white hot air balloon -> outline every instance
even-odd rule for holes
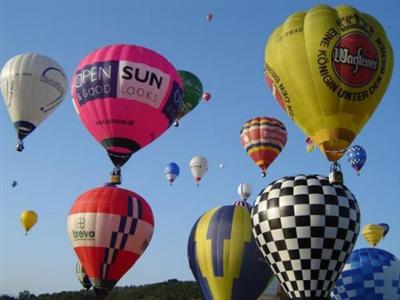
[[[252,188],[250,184],[246,183],[240,183],[238,187],[238,193],[242,200],[247,201],[247,200],[250,196],[252,192]]]
[[[22,151],[24,148],[22,141],[61,103],[64,98],[67,88],[68,81],[64,71],[58,63],[47,57],[39,54],[31,53],[27,53],[18,55],[10,59],[5,65],[1,71],[0,77],[1,91],[8,111],[17,133],[18,139],[17,151]]]
[[[200,156],[196,156],[191,159],[189,166],[192,174],[195,179],[196,183],[196,185],[199,185],[199,183],[204,174],[207,172],[208,168],[208,162],[206,158]]]

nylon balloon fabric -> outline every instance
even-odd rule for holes
[[[251,232],[250,213],[247,207],[228,205],[209,210],[198,219],[191,232],[188,243],[188,257],[191,270],[202,291],[203,296],[205,300],[255,300],[263,291],[272,277],[272,272],[266,264],[254,241]]]
[[[280,153],[285,145],[287,140],[287,132],[284,124],[275,118],[267,117],[256,117],[246,122],[242,127],[240,133],[240,141],[247,153],[256,164],[261,168],[263,176],[265,176],[265,172],[270,165]]]
[[[393,66],[393,52],[389,41],[383,28],[374,17],[360,12],[351,6],[343,5],[332,8],[326,5],[318,5],[305,12],[297,12],[288,17],[285,22],[274,30],[266,43],[264,71],[267,82],[279,104],[294,122],[320,149],[330,161],[338,161],[367,122],[379,104],[391,79]]]
[[[331,294],[332,300],[400,300],[400,261],[392,254],[384,250],[375,248],[361,248],[353,251],[348,259],[344,268],[336,282],[336,284]]]
[[[104,186],[87,191],[77,198],[70,210],[68,218],[68,235],[72,245],[93,287],[98,290],[111,290],[118,281],[140,257],[147,247],[153,234],[154,220],[150,206],[141,196],[131,191],[111,186]]]
[[[97,141],[104,147],[115,166],[121,167],[130,157],[134,153],[152,142],[168,129],[175,119],[182,104],[183,85],[179,76],[173,65],[165,58],[156,52],[140,46],[122,44],[108,46],[98,49],[91,53],[82,60],[74,73],[71,87],[74,105],[82,123]]]
[[[282,287],[291,299],[316,300],[328,299],[331,290],[356,242],[360,228],[360,211],[357,201],[354,196],[343,184],[330,184],[328,177],[317,175],[298,175],[284,177],[273,182],[261,191],[255,202],[251,212],[252,220],[252,231],[258,246],[265,258],[280,282]]]

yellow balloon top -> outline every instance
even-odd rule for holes
[[[317,145],[330,161],[338,161],[368,120],[380,102],[390,81],[393,64],[393,55],[391,46],[381,25],[371,16],[360,12],[350,6],[339,6],[335,9],[325,5],[318,5],[306,12],[298,12],[288,17],[284,23],[273,31],[266,44],[265,55],[265,76],[278,103],[305,134]]]
[[[364,238],[371,246],[375,247],[383,237],[384,232],[384,228],[382,226],[374,224],[367,224],[364,228],[363,227],[362,234]]]
[[[34,211],[30,210],[24,210],[20,215],[20,221],[22,226],[25,230],[25,234],[35,225],[38,219],[38,215]]]

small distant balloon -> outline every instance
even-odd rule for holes
[[[176,163],[172,162],[165,167],[164,172],[165,175],[167,179],[170,184],[171,186],[172,184],[179,174],[180,172],[179,166]]]
[[[28,231],[35,225],[38,219],[38,215],[34,211],[30,210],[24,210],[20,215],[20,220],[21,224],[25,231],[25,235],[27,235]]]
[[[382,227],[384,229],[383,236],[384,238],[388,232],[390,228],[388,224],[384,223],[379,223],[378,225]]]
[[[190,169],[193,176],[195,180],[197,186],[198,186],[200,181],[208,169],[208,163],[207,159],[201,156],[197,156],[192,158],[189,164]]]
[[[206,20],[209,22],[211,22],[214,16],[212,13],[208,13],[207,17],[206,15]]]
[[[219,168],[224,168],[224,165],[223,164],[219,164]]]
[[[203,92],[202,98],[203,100],[208,101],[211,99],[211,93],[207,92],[205,92],[204,94]]]
[[[14,180],[14,182],[13,180],[11,185],[14,189],[16,187],[18,183],[16,183],[18,182]]]

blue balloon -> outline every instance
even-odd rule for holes
[[[384,223],[379,223],[378,226],[379,224],[382,228],[383,226],[384,232],[383,236],[385,236],[388,232],[390,228],[388,224]]]
[[[331,294],[332,300],[389,300],[400,299],[400,261],[393,255],[385,250],[374,248],[362,248],[352,252],[347,261],[344,268],[336,282],[336,285]]]
[[[348,149],[347,154],[347,158],[351,165],[353,169],[355,169],[358,175],[361,169],[365,163],[367,158],[366,152],[364,148],[358,145],[353,145]]]
[[[171,186],[172,184],[172,183],[176,178],[179,175],[180,171],[179,167],[175,162],[171,162],[165,167],[164,172],[165,175],[170,184]]]

